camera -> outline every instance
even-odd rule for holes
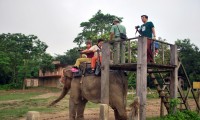
[[[140,28],[139,24],[138,26],[135,26],[135,29],[139,29]]]

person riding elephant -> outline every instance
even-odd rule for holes
[[[69,66],[64,69],[63,68],[64,82],[64,86],[61,95],[57,99],[53,101],[50,105],[51,106],[55,104],[65,97],[64,96],[68,93],[69,89],[72,89],[70,90],[69,109],[69,114],[70,120],[74,120],[76,119],[80,120],[84,119],[84,112],[85,106],[88,101],[90,101],[94,103],[100,103],[101,101],[101,77],[99,76],[95,76],[91,75],[82,77],[77,77],[73,78],[73,74],[71,71],[72,66]],[[114,110],[115,119],[118,120],[125,120],[127,119],[126,108],[126,100],[128,85],[126,77],[123,71],[110,71],[109,76],[109,82],[110,80],[109,89],[109,103],[110,107]]]
[[[93,52],[88,52],[86,51],[90,50],[90,49],[92,45],[92,43],[89,39],[86,43],[86,49],[81,51],[80,53],[82,54],[85,53],[86,55],[86,57],[82,57],[77,59],[75,64],[71,70],[73,72],[78,72],[79,71],[79,67],[82,62],[91,62],[92,58],[93,58],[94,54]]]

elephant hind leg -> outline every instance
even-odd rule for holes
[[[119,102],[121,103],[116,104],[115,108],[117,109],[113,109],[114,111],[115,116],[115,120],[127,120],[126,107],[125,107],[123,102]]]
[[[119,114],[117,110],[118,109],[113,108],[114,112],[115,120],[118,120],[119,116]]]

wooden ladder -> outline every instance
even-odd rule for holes
[[[170,110],[170,100],[169,102],[170,98],[169,85],[170,85],[169,83],[165,83],[165,81],[161,73],[158,72],[159,75],[162,81],[162,84],[160,85],[157,80],[153,72],[149,72],[149,75],[154,84],[156,88],[160,98],[161,98],[161,100],[164,104],[169,114]],[[180,103],[179,103],[181,107],[177,109],[183,110],[188,109],[186,110],[190,110],[190,109],[187,99],[189,94],[188,92],[186,96],[183,91],[183,90],[179,84],[178,89],[179,98],[178,96],[179,100],[180,98]],[[163,86],[167,86],[162,88],[161,85]],[[182,105],[186,106],[185,107],[184,109]]]
[[[161,98],[161,100],[164,104],[168,112],[169,112],[170,108],[169,99],[169,92],[168,87],[166,90],[168,90],[167,92],[163,89],[162,89],[160,84],[158,82],[152,70],[153,69],[148,69],[148,71],[150,78],[153,82],[156,88],[160,98]]]
[[[148,72],[150,77],[154,84],[156,88],[160,98],[161,98],[161,100],[164,104],[169,114],[170,108],[170,100],[169,102],[170,98],[169,83],[165,83],[165,81],[161,73],[166,72],[170,73],[170,70],[165,70],[165,71],[156,69],[158,70],[153,71],[153,69],[148,69]],[[178,96],[179,94],[178,98],[180,101],[179,106],[180,104],[179,110],[191,110],[191,109],[188,103],[188,97],[191,91],[194,101],[195,99],[195,101],[198,111],[200,111],[200,105],[198,103],[197,97],[196,97],[192,86],[188,76],[187,75],[186,71],[183,65],[180,60],[179,58],[178,62],[179,62],[178,66],[177,66],[180,71],[181,69],[184,74],[184,77],[186,80],[188,87],[187,91],[185,94],[179,82],[178,87]],[[154,74],[155,73],[157,73],[160,77],[162,81],[162,84],[159,84]],[[167,87],[163,87],[162,89],[161,85]],[[184,108],[183,106],[184,104]]]
[[[182,63],[181,62],[180,58],[178,58],[179,64],[180,64],[179,69],[180,71],[181,69],[184,75],[184,77],[186,80],[188,87],[186,94],[187,95],[184,94],[182,89],[179,85],[178,87],[178,91],[181,93],[180,96],[181,97],[183,101],[186,105],[185,104],[186,109],[189,109],[190,110],[188,102],[188,97],[191,91],[192,95],[192,96],[195,101],[197,108],[198,111],[200,111],[200,106],[197,99],[197,96],[195,96],[194,90],[192,85],[187,74],[185,69]]]

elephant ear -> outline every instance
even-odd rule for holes
[[[67,67],[63,69],[63,74],[64,76],[69,78],[73,78],[73,73],[71,72],[72,66],[67,66]]]

